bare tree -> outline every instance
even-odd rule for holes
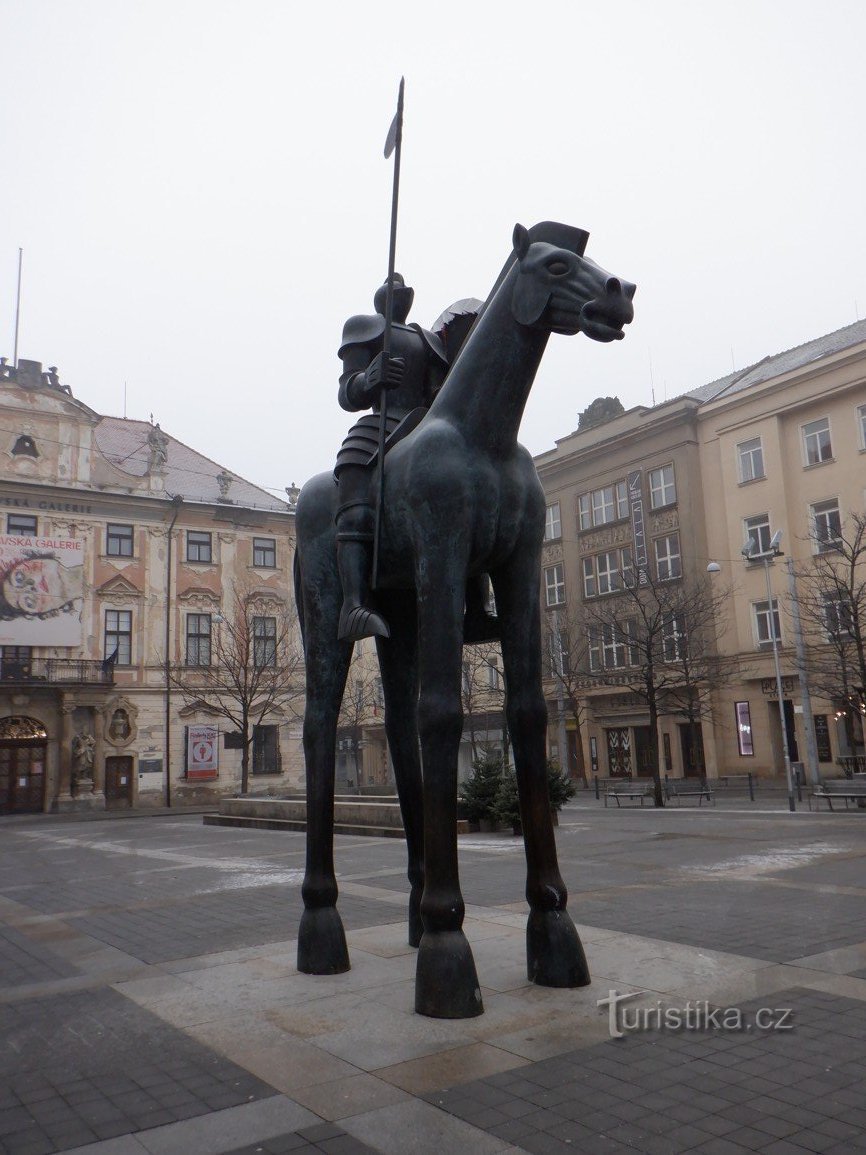
[[[508,735],[505,717],[505,689],[502,668],[501,651],[498,643],[483,643],[464,646],[463,655],[462,686],[462,707],[468,727],[473,764],[479,757],[479,734],[489,735],[492,714],[498,722],[497,729],[501,736],[504,761],[508,763]]]
[[[692,731],[692,750],[697,749],[697,726],[699,718],[709,712],[708,687],[729,675],[732,667],[716,653],[716,633],[731,591],[713,588],[709,578],[683,578],[678,575],[660,579],[647,568],[632,571],[619,581],[617,594],[584,604],[587,626],[589,674],[602,683],[611,675],[645,704],[648,711],[650,736],[645,769],[653,779],[655,806],[665,805],[659,759],[659,716],[674,713],[685,717]]]
[[[552,683],[558,705],[573,722],[575,735],[576,764],[573,768],[566,765],[566,750],[559,751],[563,770],[571,776],[572,768],[585,787],[587,780],[582,734],[586,711],[585,691],[587,656],[587,638],[585,621],[571,605],[543,613],[542,639],[546,678]]]
[[[835,705],[843,714],[849,749],[853,752],[862,741],[862,720],[866,711],[866,513],[850,512],[843,524],[840,518],[826,518],[814,526],[811,539],[817,552],[797,570],[799,607],[805,636],[805,660],[811,689]]]
[[[341,743],[348,743],[348,750],[352,753],[355,772],[355,788],[360,794],[362,781],[361,771],[364,727],[384,706],[382,686],[376,661],[364,652],[364,642],[356,644],[345,687],[338,722]]]
[[[203,708],[225,719],[241,737],[242,764],[241,793],[249,790],[250,752],[256,728],[269,719],[295,715],[293,705],[304,693],[303,659],[294,622],[284,601],[269,593],[236,582],[226,596],[228,604],[220,615],[201,615],[201,631],[192,641],[188,636],[185,662],[169,668],[169,678],[188,706]]]

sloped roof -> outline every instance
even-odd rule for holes
[[[189,501],[283,512],[289,512],[289,504],[240,477],[162,431],[167,461],[161,468],[165,470],[165,490],[169,495],[179,494]],[[97,446],[105,458],[117,469],[134,477],[143,477],[150,472],[151,448],[147,439],[156,427],[145,421],[103,416],[94,431]],[[224,498],[216,477],[221,474],[230,474],[232,479]]]
[[[738,393],[751,387],[800,368],[812,362],[840,352],[849,347],[866,342],[866,320],[862,320],[788,350],[766,357],[743,370],[739,370],[681,395],[705,403]]]

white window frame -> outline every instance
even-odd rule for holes
[[[672,612],[664,618],[662,624],[662,648],[663,660],[668,663],[680,661],[684,651],[681,642],[685,639],[682,617]]]
[[[597,626],[591,626],[588,631],[588,642],[587,647],[588,661],[590,672],[599,672],[602,668],[601,629]]]
[[[860,449],[866,451],[866,403],[857,408]]]
[[[584,557],[582,560],[582,567],[584,598],[593,598],[597,596],[598,592],[598,586],[595,567],[595,562],[593,557]]]
[[[599,596],[612,593],[620,588],[619,565],[620,556],[618,551],[614,550],[596,555],[595,559]]]
[[[591,529],[592,525],[591,497],[589,493],[585,493],[578,496],[578,523],[580,531]]]
[[[623,520],[629,516],[629,504],[627,483],[624,479],[616,483],[616,496],[617,520]]]
[[[678,531],[654,539],[654,546],[657,576],[659,581],[673,580],[682,577],[682,558]]]
[[[743,519],[744,541],[753,542],[755,546],[755,552],[766,553],[770,551],[772,536],[770,530],[770,520],[769,513],[762,513]]]
[[[804,463],[807,467],[822,464],[833,459],[832,438],[829,417],[824,417],[801,425],[801,433],[804,459]]]
[[[841,512],[838,499],[834,498],[810,504],[810,521],[812,529],[813,543],[813,549],[815,553],[823,553],[835,550],[841,541]]]
[[[675,475],[673,463],[669,463],[649,471],[650,506],[653,510],[676,504],[677,499]]]
[[[737,444],[737,454],[739,477],[741,484],[761,479],[766,476],[764,469],[762,438],[758,436]]]
[[[544,569],[545,589],[545,603],[548,608],[565,604],[565,588],[564,569],[562,563],[557,563]]]
[[[117,648],[116,666],[131,666],[133,662],[133,615],[131,610],[124,610],[106,609],[104,615],[104,658],[109,659]],[[113,639],[110,643],[109,638]]]
[[[602,647],[603,665],[605,669],[621,669],[626,667],[627,649],[616,623],[608,622],[603,625],[601,641]]]
[[[561,526],[561,515],[560,504],[557,500],[546,507],[544,541],[551,541],[560,539],[562,535]]]
[[[613,486],[608,486],[591,492],[593,526],[598,526],[608,524],[616,519],[615,491]]]
[[[759,649],[773,648],[773,637],[770,624],[770,609],[772,609],[772,617],[775,625],[776,639],[780,647],[782,646],[781,619],[778,598],[774,597],[770,604],[765,600],[752,603],[752,619],[753,633],[756,645]]]

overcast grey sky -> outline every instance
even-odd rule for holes
[[[25,248],[19,356],[57,365],[78,398],[101,413],[124,415],[153,417],[168,431],[247,479],[275,490],[328,468],[352,419],[337,407],[338,344],[346,316],[372,310],[372,293],[386,274],[391,167],[381,154],[402,73],[407,85],[397,267],[417,290],[412,319],[428,325],[457,297],[486,295],[510,247],[512,225],[553,218],[591,231],[588,256],[638,285],[635,320],[621,343],[599,346],[583,338],[553,337],[526,413],[521,439],[536,454],[576,427],[577,413],[598,395],[617,394],[627,407],[671,397],[773,353],[849,324],[866,312],[866,152],[863,138],[866,5],[859,0],[727,0],[726,4],[652,0],[408,4],[272,0],[0,0],[0,352],[12,357],[18,247]]]

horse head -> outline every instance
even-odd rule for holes
[[[519,266],[512,301],[512,313],[519,324],[568,335],[584,332],[591,339],[606,342],[622,339],[624,325],[632,321],[634,313],[632,302],[636,286],[611,275],[590,259],[563,247],[540,241],[532,242],[526,229],[519,224],[515,226],[513,240]]]

